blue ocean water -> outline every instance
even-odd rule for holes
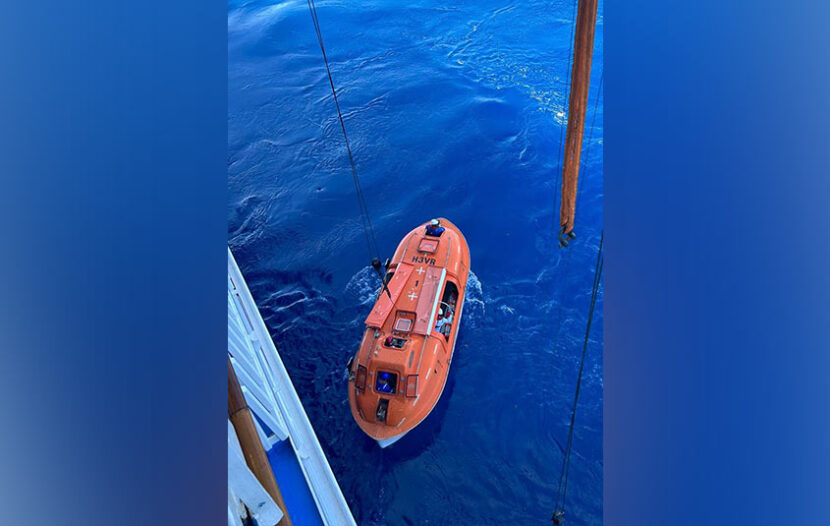
[[[593,115],[602,66],[602,3],[598,19],[589,107],[576,224],[577,239],[565,251],[556,247],[558,151],[567,105],[565,90],[574,2],[461,1],[450,5],[428,0],[407,3],[318,1],[321,28],[360,176],[381,250],[388,258],[405,232],[433,216],[445,216],[462,228],[470,247],[473,270],[453,365],[443,397],[429,420],[395,446],[383,451],[360,431],[349,413],[345,364],[357,349],[378,282],[370,269],[345,149],[306,2],[230,2],[228,16],[228,129],[229,241],[359,525],[455,524],[550,524],[582,346],[602,221],[602,103]],[[600,291],[580,398],[568,491],[567,522],[573,525],[602,523],[602,295]]]

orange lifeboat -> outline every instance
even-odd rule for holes
[[[391,445],[423,421],[434,408],[444,389],[458,334],[470,264],[469,248],[460,230],[446,219],[440,219],[437,229],[428,223],[419,226],[406,235],[398,247],[387,269],[385,280],[386,288],[381,288],[376,302],[366,321],[366,329],[360,346],[349,366],[349,401],[352,414],[359,427],[383,447]]]

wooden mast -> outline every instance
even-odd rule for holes
[[[560,212],[560,246],[567,246],[568,239],[573,238],[573,234],[577,186],[588,96],[598,0],[578,0],[577,17],[575,29],[573,65],[571,75],[571,84],[566,137],[562,170],[562,192]]]
[[[286,506],[275,479],[265,452],[256,429],[252,414],[245,399],[230,359],[228,357],[228,410],[229,418],[236,432],[244,457],[249,468],[263,487],[283,513],[283,518],[279,521],[278,526],[291,526],[292,522],[288,514]]]

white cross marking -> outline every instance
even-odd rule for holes
[[[420,268],[416,271],[420,276],[424,271],[423,267],[418,267]]]
[[[415,300],[413,299],[417,298],[417,294],[413,293],[411,293],[407,296],[411,299],[409,300]]]

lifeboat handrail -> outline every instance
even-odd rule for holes
[[[443,287],[446,280],[447,273],[446,268],[442,269],[442,270],[437,289],[436,290],[436,294],[431,313],[428,325],[428,329],[429,333],[432,333],[434,326],[439,303],[440,303],[442,295]]]
[[[417,232],[412,232],[407,238],[406,242],[404,245],[404,250],[397,264],[400,265],[404,260],[411,238]]]
[[[445,257],[445,269],[448,267],[450,259],[450,250],[452,246],[452,236],[448,236],[448,240],[447,253]]]

